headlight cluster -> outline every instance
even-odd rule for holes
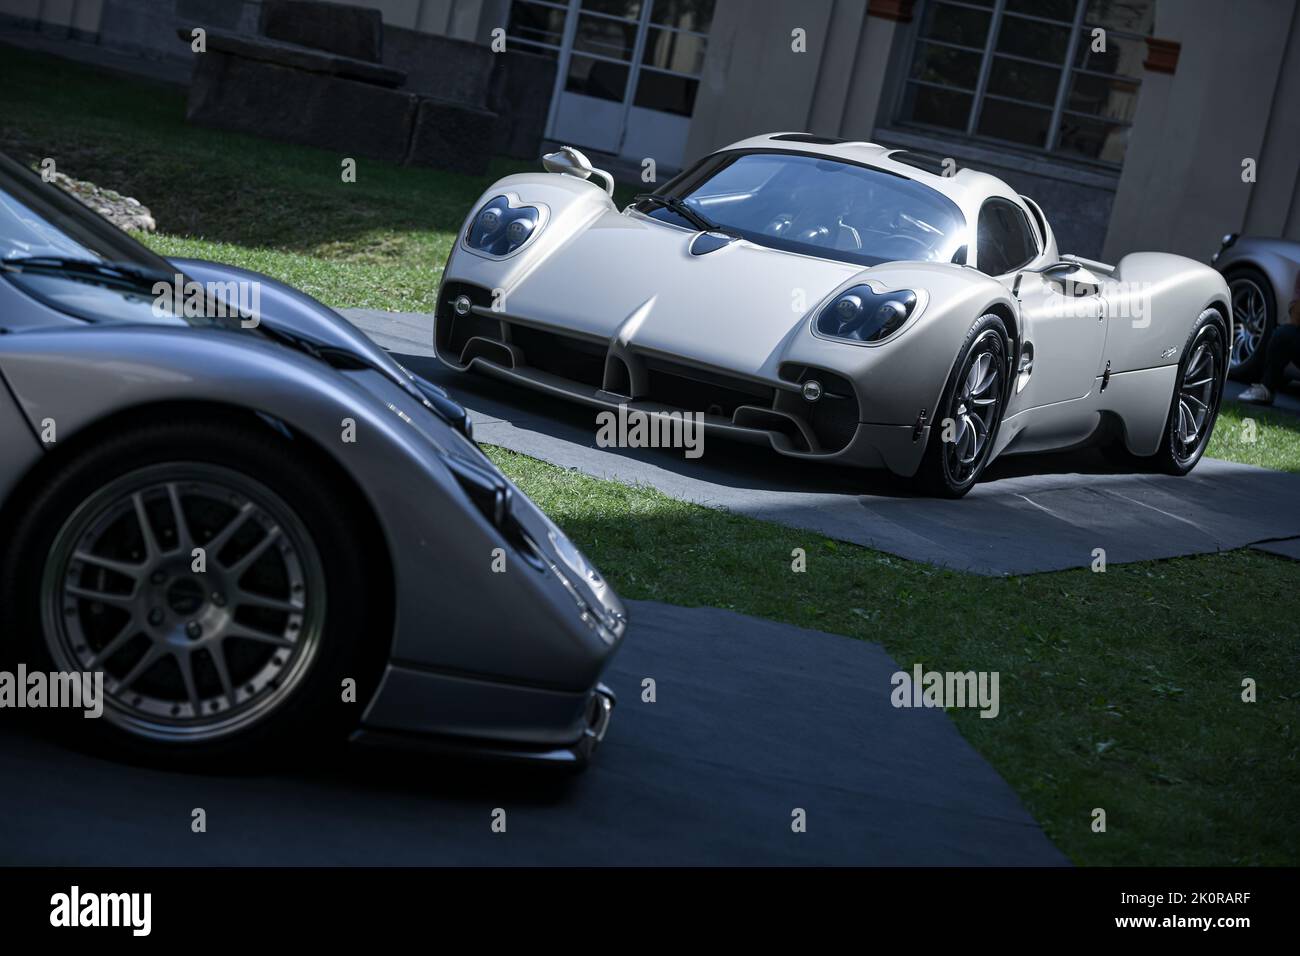
[[[499,196],[492,199],[479,210],[472,223],[466,241],[471,248],[495,256],[503,256],[515,251],[525,243],[537,229],[540,216],[538,208],[533,206],[511,207],[506,196]]]
[[[822,335],[862,342],[872,342],[884,339],[900,328],[915,309],[917,301],[916,293],[910,290],[897,290],[878,293],[863,283],[845,290],[827,305],[816,319],[815,328]]]

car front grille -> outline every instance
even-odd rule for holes
[[[733,421],[739,427],[780,432],[795,449],[829,454],[843,450],[852,441],[861,418],[858,398],[850,380],[832,372],[787,363],[780,368],[780,378],[796,387],[813,378],[822,384],[822,397],[809,403],[797,389],[782,388],[633,351],[621,350],[611,353],[605,343],[507,319],[498,320],[479,315],[456,316],[450,304],[460,294],[468,295],[477,307],[490,305],[490,291],[463,283],[449,283],[440,296],[437,317],[439,351],[458,359],[472,337],[508,344],[500,353],[489,355],[492,361],[543,372],[579,385],[626,397],[629,402],[647,402]]]

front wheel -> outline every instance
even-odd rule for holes
[[[103,674],[103,718],[67,721],[77,743],[141,759],[207,764],[265,753],[272,741],[296,749],[353,723],[358,704],[345,702],[342,681],[353,677],[364,696],[372,682],[373,659],[362,642],[374,606],[363,559],[339,502],[347,499],[319,464],[286,451],[278,437],[221,423],[185,422],[140,428],[85,449],[45,483],[18,529],[4,576],[1,613],[12,633],[28,636],[25,650],[30,669]]]
[[[976,484],[990,456],[1004,408],[1009,351],[1005,326],[998,316],[986,313],[971,327],[948,380],[930,430],[930,437],[918,476],[924,488],[932,495],[953,498],[961,498]]]

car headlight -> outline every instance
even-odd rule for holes
[[[497,196],[484,205],[475,216],[466,237],[466,243],[472,249],[494,256],[503,256],[518,250],[536,232],[540,217],[539,208],[532,206],[512,207],[506,196]]]
[[[862,342],[880,341],[899,329],[916,308],[917,294],[910,290],[896,290],[878,293],[866,284],[851,287],[838,295],[821,311],[815,322],[815,330],[822,335]]]

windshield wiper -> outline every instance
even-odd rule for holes
[[[157,282],[172,282],[172,277],[158,273],[150,272],[135,266],[107,261],[97,261],[55,256],[31,256],[0,259],[0,268],[14,272],[52,272],[78,277],[92,277],[137,288],[151,287]]]
[[[699,231],[710,231],[731,234],[728,230],[704,216],[680,198],[668,195],[645,193],[634,196],[634,202],[645,202],[666,208],[676,213],[696,227]]]

